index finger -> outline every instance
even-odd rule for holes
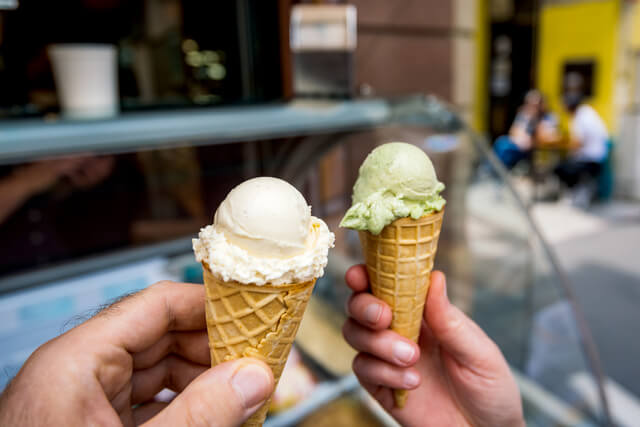
[[[345,280],[347,284],[353,291],[357,292],[361,292],[366,291],[369,287],[369,283],[368,274],[364,265],[361,264],[350,267],[345,274]]]
[[[139,352],[149,347],[156,342],[169,331],[180,331],[201,330],[206,327],[205,310],[205,293],[204,286],[195,284],[179,283],[166,281],[157,283],[140,292],[128,297],[106,309],[87,323],[85,327],[98,327],[101,331],[98,335],[116,345],[125,349],[131,353]]]

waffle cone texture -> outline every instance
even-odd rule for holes
[[[433,266],[444,213],[444,210],[421,217],[417,220],[406,218],[396,220],[384,228],[378,236],[366,231],[360,231],[359,234],[373,295],[389,304],[392,311],[391,329],[403,336],[416,342],[418,341],[423,315],[424,306],[430,283],[430,276]],[[400,408],[404,407],[408,396],[408,390],[394,390],[395,405]]]
[[[206,295],[206,318],[212,366],[242,357],[252,357],[263,361],[271,368],[277,386],[315,283],[315,279],[308,282],[274,286],[267,284],[262,286],[248,285],[232,281],[226,282],[212,274],[204,262],[203,267]],[[262,426],[267,414],[271,399],[270,397],[261,408],[242,425],[244,426]]]

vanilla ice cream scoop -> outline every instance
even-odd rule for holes
[[[303,196],[295,187],[280,179],[268,177],[259,177],[244,182],[233,189],[219,207],[215,215],[214,224],[232,244],[245,250],[254,256],[283,258],[302,253],[307,246],[310,234],[311,212]]]
[[[333,247],[335,238],[323,221],[311,215],[311,210],[301,193],[285,181],[275,178],[262,177],[249,180],[237,186],[229,193],[216,212],[213,224],[201,229],[198,238],[192,241],[197,260],[206,264],[209,270],[226,281],[231,280],[245,284],[254,284],[260,286],[265,284],[278,285],[306,282],[323,275],[327,262],[329,248]]]

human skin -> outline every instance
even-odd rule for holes
[[[205,294],[203,285],[160,282],[107,308],[91,319],[37,349],[0,397],[0,426],[79,425],[131,426],[144,423],[149,426],[177,425],[230,427],[240,424],[258,409],[273,391],[274,381],[270,369],[258,360],[246,358],[224,363],[211,369],[204,309]],[[154,401],[154,396],[165,387],[179,393],[170,403]]]
[[[441,272],[433,272],[426,302],[421,335],[417,344],[388,329],[392,315],[390,308],[383,302],[367,292],[369,285],[366,269],[359,264],[346,272],[346,283],[355,292],[348,303],[349,318],[343,328],[344,337],[359,353],[354,360],[353,369],[361,384],[402,426],[525,426],[519,391],[507,363],[495,343],[469,318],[448,301],[445,278]],[[395,408],[392,389],[410,389],[407,405],[402,409]]]
[[[11,175],[0,180],[0,224],[4,221],[32,197],[48,189],[65,176],[74,188],[82,190],[89,189],[106,179],[112,171],[115,161],[113,157],[74,156],[70,157],[44,160],[17,168]]]

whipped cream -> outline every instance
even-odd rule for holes
[[[202,228],[197,239],[193,239],[193,247],[196,258],[199,262],[205,262],[209,267],[211,273],[220,277],[225,281],[235,281],[241,283],[261,286],[266,284],[275,285],[282,285],[305,282],[322,276],[327,263],[329,249],[334,246],[335,236],[321,219],[311,216],[310,221],[309,235],[306,241],[305,249],[301,253],[285,258],[256,256],[245,249],[230,242],[225,235],[224,230],[220,229],[215,224]]]

